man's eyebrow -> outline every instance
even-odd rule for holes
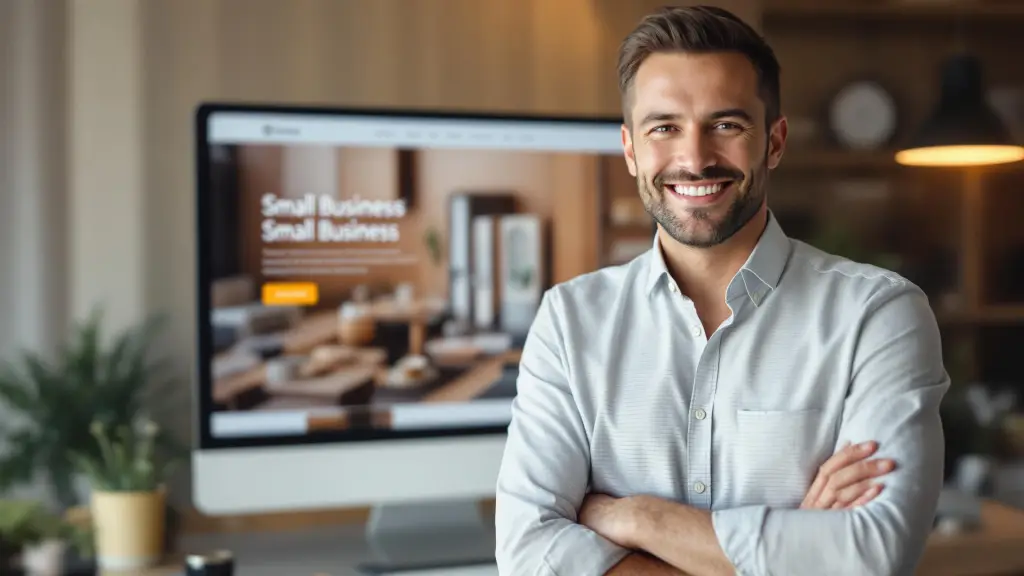
[[[732,108],[714,112],[708,116],[712,120],[717,120],[725,118],[739,118],[751,123],[754,122],[752,115],[744,110],[739,108]]]
[[[737,118],[742,119],[750,123],[754,122],[753,116],[746,111],[740,108],[731,108],[716,111],[708,115],[708,120],[719,120],[725,118]],[[640,125],[646,125],[659,122],[667,122],[678,121],[681,117],[679,113],[661,112],[654,111],[644,116]]]
[[[657,122],[665,122],[678,120],[681,116],[677,113],[659,112],[651,112],[644,116],[640,125],[645,125]]]

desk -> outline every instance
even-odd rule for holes
[[[183,553],[179,557],[191,552],[206,552],[217,549],[230,549],[236,556],[235,575],[241,576],[365,576],[356,569],[360,563],[373,560],[372,555],[366,543],[363,524],[348,525],[297,531],[190,535],[182,539],[179,546]],[[498,576],[496,567],[469,567],[460,569],[448,569],[409,574],[409,576]],[[132,572],[131,576],[180,576],[183,572],[182,563],[178,561],[140,574]],[[111,572],[100,576],[128,576],[122,573]]]
[[[1024,511],[994,502],[987,501],[982,504],[982,528],[974,532],[950,536],[934,534],[929,540],[917,574],[923,576],[1007,576],[1024,573]]]
[[[219,548],[231,549],[236,554],[236,573],[240,576],[329,576],[360,576],[356,569],[357,564],[371,559],[361,523],[302,531],[189,535],[182,540],[180,548],[185,552],[204,552]],[[918,570],[918,576],[1005,576],[1024,573],[1024,511],[993,502],[985,502],[982,509],[983,527],[980,531],[950,536],[935,534],[930,539]],[[144,576],[178,576],[181,572],[181,562],[147,572]],[[465,571],[466,576],[497,575],[496,569],[482,570]],[[463,576],[458,571],[446,570],[447,576]],[[122,576],[116,573],[103,576]]]

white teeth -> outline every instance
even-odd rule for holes
[[[723,183],[716,183],[716,184],[705,186],[696,186],[674,185],[670,187],[679,195],[698,197],[716,193],[722,189],[724,185]]]

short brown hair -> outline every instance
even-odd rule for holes
[[[772,49],[758,32],[734,14],[722,8],[710,6],[668,6],[645,17],[621,44],[618,61],[619,88],[623,104],[624,120],[630,125],[630,106],[628,94],[638,70],[645,59],[653,53],[664,52],[739,52],[750,60],[758,76],[759,94],[766,107],[766,120],[769,125],[781,114],[780,67]]]

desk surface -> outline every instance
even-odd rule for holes
[[[300,531],[190,535],[182,540],[181,549],[185,552],[205,552],[222,547],[233,551],[237,558],[236,573],[246,576],[360,576],[356,569],[359,563],[371,560],[371,553],[366,546],[362,524]],[[984,502],[982,512],[983,528],[979,531],[958,535],[934,534],[930,539],[918,571],[920,576],[994,576],[1024,572],[1024,511],[993,502]],[[168,566],[150,571],[144,576],[178,576],[182,571],[180,562],[173,562]],[[496,568],[460,571],[444,570],[447,576],[497,576]],[[421,576],[436,576],[425,571]]]
[[[952,535],[932,534],[918,571],[921,576],[989,576],[1024,573],[1024,511],[987,500],[982,505],[982,526],[980,530],[964,534]]]
[[[365,576],[356,570],[360,563],[373,560],[372,553],[366,544],[363,525],[353,525],[326,527],[300,531],[190,535],[182,539],[180,547],[185,554],[195,552],[200,553],[218,549],[229,549],[236,557],[235,575],[244,576]],[[401,576],[497,576],[497,568],[492,566],[412,572],[403,572]],[[183,571],[181,562],[171,562],[166,566],[151,570],[142,575],[135,574],[131,576],[181,576]],[[101,576],[126,576],[112,571]]]

